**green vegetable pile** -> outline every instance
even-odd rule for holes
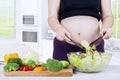
[[[31,60],[28,60],[27,64],[25,65],[23,64],[21,59],[19,58],[9,58],[8,61],[8,65],[7,63],[4,67],[4,71],[7,72],[16,71],[18,70],[23,71],[21,70],[26,71],[33,69],[36,65],[35,61]],[[29,66],[30,69],[28,69]],[[23,67],[24,67],[24,68],[23,69]]]
[[[8,64],[4,66],[4,70],[5,72],[16,71],[19,69],[19,64],[15,63],[8,63]]]
[[[53,72],[57,72],[62,70],[63,69],[68,67],[69,66],[69,62],[65,60],[57,61],[59,60],[53,59],[49,59],[48,58],[47,63],[45,63],[41,64],[42,67],[46,67],[49,71]]]
[[[90,47],[88,42],[86,41],[82,41],[81,44],[85,49],[85,52],[84,53],[80,53],[78,54],[75,52],[70,53],[68,56],[70,63],[74,66],[80,71],[85,72],[95,72],[99,71],[107,64],[110,59],[110,55],[104,52],[101,53],[96,50],[96,46]]]
[[[19,67],[23,65],[21,59],[19,58],[10,58],[8,61],[8,65],[7,63],[4,67],[4,70],[5,72],[16,71],[20,68]]]
[[[8,61],[8,63],[16,63],[20,65],[18,66],[22,66],[23,65],[21,59],[19,58],[10,58]]]
[[[35,67],[36,64],[35,61],[31,60],[28,60],[27,65],[30,66]]]
[[[58,60],[52,59],[48,59],[47,62],[47,67],[49,71],[53,72],[57,72],[63,69],[63,67],[62,62],[61,64]]]

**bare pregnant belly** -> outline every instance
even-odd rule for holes
[[[93,17],[87,16],[76,16],[72,17],[66,18],[61,21],[61,23],[66,30],[68,30],[68,31],[71,35],[72,39],[76,42],[79,43],[83,40],[85,40],[89,42],[89,43],[93,41],[98,38],[99,32],[99,24],[97,19]]]

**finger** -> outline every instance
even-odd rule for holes
[[[100,32],[100,36],[103,37],[103,36],[105,32],[106,31],[102,30]]]
[[[102,35],[102,31],[99,32],[99,33],[102,38],[103,33]]]
[[[106,32],[104,36],[103,35],[103,39],[109,39],[110,37],[109,32]]]
[[[69,32],[66,32],[65,34],[70,40],[71,38],[71,36]]]
[[[58,32],[56,35],[59,40],[64,41],[65,41],[64,37],[63,32]]]
[[[62,32],[60,33],[58,33],[60,39],[61,37],[63,42],[64,41],[70,42],[71,40]]]
[[[70,44],[75,45],[75,43],[70,40],[71,41],[67,40],[70,38],[66,39],[68,38],[64,35],[62,34],[59,34],[59,36],[55,37],[62,41],[65,41]]]
[[[70,42],[71,40],[68,36],[64,35],[63,36],[65,40],[65,41]]]
[[[109,39],[112,35],[112,30],[110,28],[106,33],[106,39]]]
[[[109,37],[106,33],[103,37],[103,39],[108,39]]]
[[[71,35],[65,33],[60,35],[63,36],[65,40],[65,41],[70,42],[71,40],[72,39],[68,37]]]
[[[61,41],[65,41],[64,40],[60,35],[57,35],[56,38]]]

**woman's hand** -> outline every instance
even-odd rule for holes
[[[71,37],[70,33],[64,28],[62,27],[60,28],[56,31],[56,38],[61,41],[65,41],[71,44],[75,45],[75,43],[70,40],[72,40]]]
[[[109,39],[112,35],[112,28],[108,27],[102,27],[100,31],[100,36],[104,38],[102,39]]]

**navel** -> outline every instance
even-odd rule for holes
[[[80,33],[77,34],[80,35]]]

